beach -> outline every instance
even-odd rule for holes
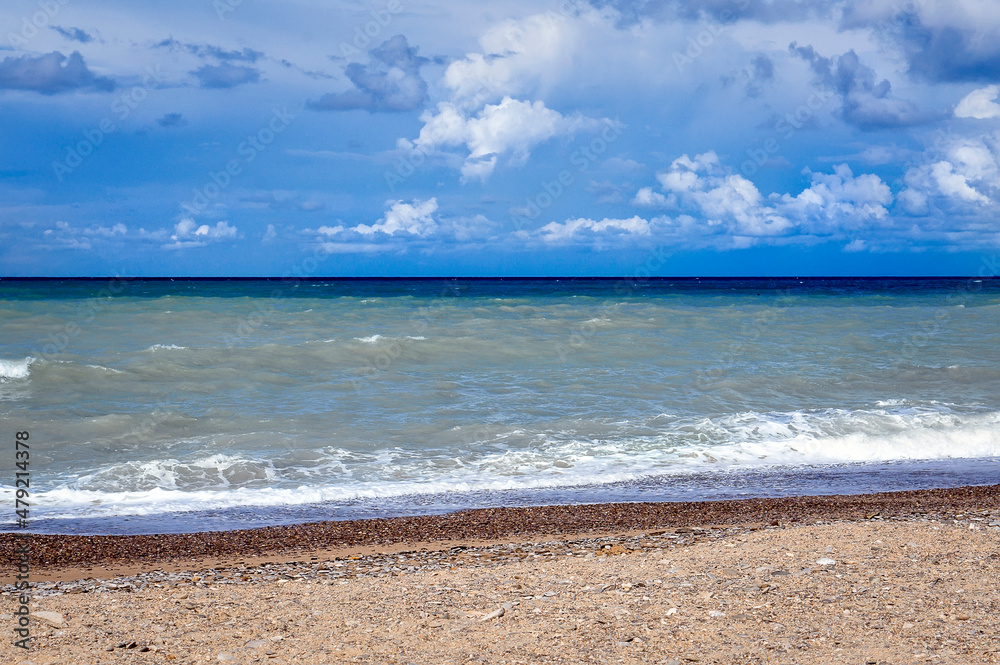
[[[1000,596],[994,583],[1000,576],[1000,485],[859,495],[690,503],[618,504],[462,511],[446,515],[322,523],[242,531],[151,536],[32,536],[32,598],[32,652],[26,655],[5,640],[0,662],[65,663],[250,663],[431,662],[878,663],[987,663],[1000,661]],[[13,539],[5,533],[0,541],[6,560],[11,560]]]

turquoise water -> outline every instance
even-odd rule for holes
[[[31,431],[33,524],[51,531],[160,531],[442,510],[478,505],[774,495],[996,482],[1000,452],[1000,285],[996,280],[623,280],[0,281],[0,420],[3,432]],[[12,484],[3,482],[0,491],[12,506]],[[13,478],[13,443],[6,464]]]

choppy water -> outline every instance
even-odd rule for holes
[[[659,500],[893,489],[1000,482],[1000,280],[947,280],[517,280],[273,281],[0,281],[0,430],[9,441],[0,496],[13,520],[13,431],[31,431],[33,522],[38,530],[115,532],[190,530],[313,519],[434,511],[481,505],[623,500]]]

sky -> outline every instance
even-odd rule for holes
[[[400,0],[341,2],[326,0],[180,0],[135,3],[118,0],[7,0],[0,11],[0,276],[309,276],[996,275],[1000,252],[1000,7],[996,0],[598,0],[459,2]]]

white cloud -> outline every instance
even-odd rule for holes
[[[526,161],[533,147],[555,136],[571,134],[582,129],[592,129],[599,126],[598,121],[577,114],[566,116],[546,107],[543,101],[527,102],[505,97],[499,103],[485,105],[476,116],[467,116],[459,106],[450,102],[438,103],[437,113],[425,112],[420,119],[425,123],[413,145],[415,149],[427,154],[443,147],[465,146],[468,154],[462,167],[463,180],[479,179],[484,180],[492,173],[499,155],[511,153],[511,162],[520,165]]]
[[[961,118],[969,118],[984,119],[1000,117],[1000,105],[994,101],[1000,93],[1000,85],[991,85],[984,88],[975,90],[960,101],[953,112],[955,116]]]
[[[508,95],[519,95],[543,86],[549,77],[567,69],[572,57],[575,31],[573,23],[566,18],[550,12],[527,17],[521,20],[506,20],[490,28],[479,40],[483,53],[471,53],[449,65],[444,74],[444,84],[450,89],[453,102],[464,109],[471,110],[478,108],[486,101]]]
[[[739,174],[733,174],[721,165],[714,151],[698,155],[693,159],[685,154],[673,161],[668,171],[659,173],[657,177],[664,189],[677,195],[680,205],[696,209],[710,226],[725,226],[733,235],[760,236],[781,234],[791,226],[791,222],[763,203],[761,194],[753,183]]]
[[[390,208],[382,219],[372,225],[359,224],[352,229],[363,235],[372,235],[378,233],[389,235],[404,233],[422,237],[433,233],[437,228],[437,224],[433,218],[433,213],[437,211],[438,207],[437,199],[433,197],[425,201],[415,200],[411,203],[406,203],[402,201],[389,201]]]
[[[585,218],[571,219],[562,223],[552,222],[538,229],[538,233],[542,240],[548,243],[560,243],[568,241],[577,236],[602,234],[609,235],[648,236],[651,232],[650,222],[638,216],[626,219],[612,219],[606,218],[600,221]]]
[[[425,156],[447,148],[464,148],[467,152],[460,165],[463,183],[473,180],[486,181],[504,156],[510,155],[509,163],[518,167],[525,163],[534,147],[554,137],[598,128],[602,122],[577,113],[567,116],[547,106],[540,96],[572,70],[579,36],[587,24],[582,15],[571,17],[548,12],[516,20],[505,21],[490,28],[480,39],[481,53],[470,53],[448,66],[442,80],[448,99],[438,102],[435,111],[425,111],[420,118],[424,124],[415,140],[399,139],[398,148],[404,151],[416,151]]]
[[[946,152],[947,157],[964,176],[973,181],[981,182],[988,187],[991,183],[995,186],[1000,178],[1000,166],[997,161],[1000,154],[997,137],[983,137],[975,140],[965,140],[953,143]]]
[[[973,203],[987,203],[988,199],[972,187],[964,174],[956,172],[953,164],[947,161],[942,161],[932,164],[929,168],[929,173],[939,192],[945,196],[954,198]]]
[[[827,228],[813,226],[812,230],[833,230],[851,225],[858,222],[864,223],[873,220],[882,220],[888,217],[888,206],[894,201],[891,189],[875,174],[863,174],[856,177],[846,163],[835,167],[833,174],[811,173],[812,185],[796,196],[785,194],[780,197],[782,213],[799,220],[825,223]]]
[[[923,215],[934,209],[946,212],[953,212],[957,209],[977,208],[997,204],[1000,194],[1000,139],[997,135],[988,135],[975,138],[955,138],[938,154],[933,162],[912,167],[903,176],[907,187],[898,195],[904,210],[910,214]]]
[[[338,234],[344,231],[345,227],[341,225],[338,225],[334,227],[326,226],[325,225],[316,230],[319,234],[327,236],[333,236]]]
[[[677,235],[684,234],[690,242],[697,236],[721,236],[725,238],[724,246],[745,247],[767,238],[774,240],[794,235],[837,234],[848,229],[887,221],[893,198],[891,190],[878,176],[871,174],[854,175],[847,165],[836,166],[832,173],[804,172],[812,176],[810,186],[796,195],[774,193],[765,197],[750,180],[722,165],[714,151],[691,157],[685,154],[674,160],[668,169],[656,175],[665,195],[647,187],[640,189],[633,201],[634,205],[670,204],[689,214],[677,216],[677,220],[698,219],[697,223],[672,224],[670,231]]]
[[[673,206],[673,202],[662,194],[654,191],[651,187],[644,187],[639,189],[632,201],[634,205],[649,207],[655,207],[660,208]]]
[[[183,218],[175,225],[173,233],[170,237],[170,243],[161,246],[165,249],[180,249],[204,246],[213,241],[232,240],[238,238],[238,231],[236,227],[232,226],[226,221],[217,222],[215,226],[204,224],[199,225],[193,220],[189,218]]]
[[[64,221],[56,221],[54,229],[47,229],[43,231],[43,239],[57,242],[57,247],[84,250],[92,250],[94,242],[108,241],[113,239],[126,238],[128,231],[124,224],[120,223],[110,226],[92,225],[88,227],[76,227]]]
[[[479,214],[469,217],[446,217],[440,220],[435,216],[439,208],[436,197],[425,200],[415,199],[409,202],[393,200],[385,202],[388,207],[383,217],[371,225],[363,224],[347,227],[341,224],[304,230],[303,233],[314,235],[321,248],[328,253],[370,253],[380,251],[395,251],[404,252],[411,248],[427,249],[452,243],[474,243],[489,240],[500,225]]]
[[[956,172],[954,165],[947,161],[936,162],[931,167],[931,174],[940,192],[947,196],[974,203],[988,203],[989,199],[970,186],[965,174]]]

